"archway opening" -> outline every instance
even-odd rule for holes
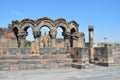
[[[40,48],[49,47],[51,46],[51,39],[49,34],[50,30],[49,27],[45,26],[42,26],[40,29],[41,34],[40,39]]]
[[[76,31],[73,27],[70,32],[71,35],[70,40],[70,47],[73,47],[73,38],[72,37],[73,33],[77,32]]]
[[[66,32],[64,28],[65,27],[58,27],[57,30],[56,40],[56,44],[57,48],[61,48],[64,47],[64,43],[65,45],[64,40],[64,33]]]
[[[27,26],[24,30],[26,33],[27,34],[26,37],[24,44],[24,47],[30,47],[32,43],[34,40],[33,32],[32,28],[28,26],[28,28]]]
[[[10,42],[10,44],[11,42],[13,46],[14,42],[16,42],[18,48],[19,46],[20,48],[20,41],[18,37],[18,29],[19,28],[15,27],[13,28],[13,32],[17,40],[17,43],[16,41]]]
[[[13,30],[14,33],[17,39],[18,39],[18,28],[14,27]]]

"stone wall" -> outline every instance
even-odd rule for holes
[[[9,48],[8,51],[9,52],[8,55],[27,55],[31,54],[30,49],[31,48]]]
[[[26,55],[35,54],[33,53],[32,52],[30,48],[7,48],[9,49],[5,48],[0,48],[0,55]],[[47,55],[60,54],[66,54],[67,50],[67,48],[58,48],[60,49],[52,48],[40,48],[39,50],[39,54],[43,55]]]
[[[56,55],[12,55],[0,56],[0,71],[7,71],[12,70],[10,71],[21,70],[36,69],[44,69],[59,68],[66,68],[71,67],[72,61],[72,59],[67,57],[67,55],[65,54],[60,54]]]
[[[56,48],[40,48],[40,54],[43,55],[49,55],[56,54],[57,51]]]
[[[30,50],[30,48],[7,48],[9,49],[5,48],[0,48],[0,55],[27,55],[32,54]]]
[[[40,48],[40,54],[42,55],[46,55],[59,54],[66,54],[67,50],[67,48],[58,48],[60,49],[52,48]]]
[[[74,48],[72,49],[72,53],[73,63],[74,61],[73,66],[75,68],[84,68],[89,65],[89,59],[88,52],[88,48]]]
[[[0,48],[0,55],[7,55],[8,53],[7,48]]]
[[[114,64],[111,64],[115,66],[120,66],[120,45],[115,45],[113,52],[114,58],[114,62],[115,60]]]
[[[96,64],[104,66],[108,66],[114,63],[114,58],[111,45],[107,44],[103,47],[100,47],[94,48],[94,53],[95,51],[94,55],[94,59]]]

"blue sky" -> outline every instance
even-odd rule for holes
[[[68,21],[75,20],[79,25],[79,31],[84,32],[85,32],[86,41],[88,41],[88,27],[89,25],[93,25],[95,29],[95,34],[94,32],[96,42],[101,42],[105,41],[104,38],[105,37],[109,38],[106,40],[109,42],[120,42],[120,0],[1,0],[0,3],[0,27],[8,27],[8,24],[10,24],[12,20],[17,20],[15,19],[21,20],[25,18],[37,19],[43,17],[48,17],[55,20],[55,19],[60,18],[64,18]]]

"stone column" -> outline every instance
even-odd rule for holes
[[[56,47],[56,37],[55,36],[51,36],[51,47]]]
[[[23,48],[24,48],[25,38],[27,36],[22,36],[20,39],[21,43],[20,47]]]
[[[73,41],[73,47],[78,47],[78,38],[75,36],[72,37]]]
[[[73,47],[78,47],[78,42],[79,36],[77,32],[76,32],[72,34],[73,43]]]
[[[64,47],[67,47],[65,48],[70,47],[70,32],[63,32],[64,40]]]
[[[18,37],[20,40],[20,48],[24,48],[25,39],[28,34],[26,33],[28,32],[23,31],[18,33]]]
[[[81,32],[79,32],[78,45],[78,47],[85,47],[85,34]]]
[[[49,33],[51,40],[51,47],[56,47],[56,29],[52,29]]]
[[[70,32],[63,32],[62,34],[64,37],[64,48],[68,49],[67,50],[66,52],[69,56],[70,58],[70,53],[69,55],[70,51]]]
[[[88,27],[89,33],[89,56],[90,62],[94,62],[94,50],[93,46],[94,40],[94,30],[93,26],[88,26],[89,28]]]
[[[35,42],[36,44],[40,44],[40,40],[41,32],[39,31],[33,31],[34,39],[35,37]]]
[[[36,50],[35,53],[38,54],[39,52],[40,44],[40,40],[41,32],[39,31],[33,31],[33,33],[35,40],[34,49]]]

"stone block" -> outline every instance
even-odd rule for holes
[[[19,67],[20,70],[26,70],[27,68],[27,64],[20,64]]]
[[[17,48],[10,48],[8,49],[9,55],[17,55],[19,53],[19,49]]]
[[[51,68],[58,68],[58,64],[57,63],[53,63],[52,65],[51,63]]]
[[[13,71],[19,70],[19,65],[17,64],[13,64],[15,65],[10,65],[10,70]]]
[[[31,48],[21,48],[21,55],[27,55],[31,54],[30,49]]]
[[[58,55],[59,54],[66,54],[67,50],[67,48],[60,48],[59,51]]]
[[[36,64],[36,69],[44,69],[44,65],[42,64]]]
[[[10,70],[10,66],[1,66],[1,70],[4,71],[9,71]]]
[[[25,69],[35,69],[36,68],[35,64],[27,64],[27,68]]]
[[[44,69],[50,69],[51,68],[50,64],[45,64],[44,67]]]
[[[0,64],[3,66],[9,66],[10,64],[10,62],[8,61],[4,61]]]
[[[56,48],[40,48],[40,54],[43,55],[49,55],[56,54]]]

